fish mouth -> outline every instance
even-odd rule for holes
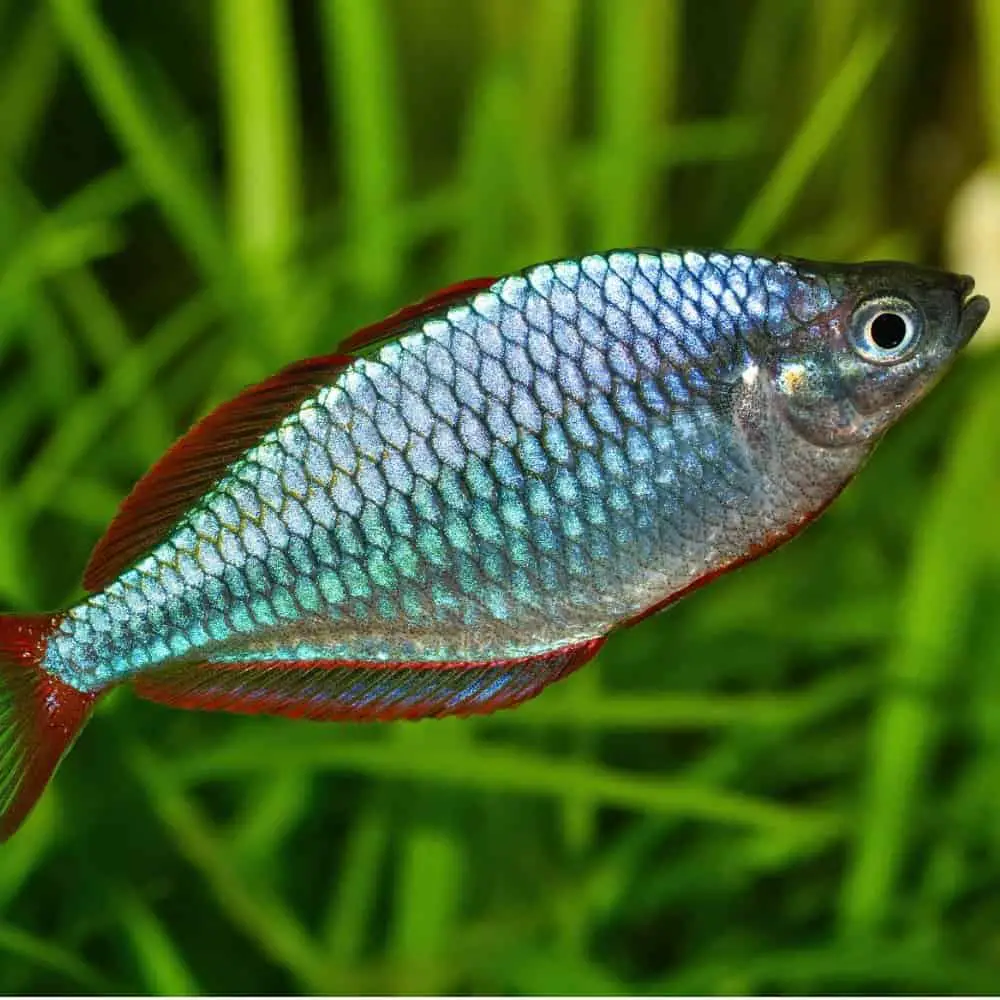
[[[962,299],[957,339],[957,349],[961,349],[969,342],[980,327],[989,311],[990,305],[989,301],[984,295],[973,295],[974,279],[969,276],[962,276],[960,288]]]

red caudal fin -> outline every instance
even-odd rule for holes
[[[6,840],[17,830],[42,793],[60,761],[72,744],[90,714],[96,696],[76,691],[45,671],[41,665],[46,643],[56,620],[50,615],[32,616],[0,616],[0,840]]]
[[[333,662],[265,662],[188,664],[149,672],[133,681],[138,696],[178,708],[280,716],[330,721],[383,721],[457,715],[485,714],[518,704],[537,695],[545,687],[569,674],[595,656],[604,640],[598,638],[531,657],[482,663],[376,664]]]

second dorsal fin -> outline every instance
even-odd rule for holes
[[[84,587],[91,591],[102,589],[121,572],[157,544],[193,503],[224,475],[226,468],[320,387],[330,383],[351,358],[343,355],[331,355],[296,362],[273,376],[246,389],[207,415],[171,446],[138,483],[124,501],[112,523],[92,553],[83,578]]]
[[[347,354],[397,336],[419,319],[465,301],[495,283],[495,278],[477,278],[454,284],[417,303],[402,308],[384,320],[358,330],[339,345],[343,353],[296,362],[270,378],[247,389],[206,416],[174,444],[134,487],[94,550],[83,576],[84,587],[90,591],[101,589],[162,539],[187,509],[223,475],[227,467],[322,385],[329,383],[344,366],[354,360]]]
[[[478,292],[488,289],[496,282],[497,278],[476,278],[457,283],[440,290],[419,302],[403,307],[385,319],[360,329],[340,343],[339,348],[346,352],[356,352],[398,335],[418,320],[431,314],[465,302]]]

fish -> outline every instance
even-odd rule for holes
[[[594,658],[608,637],[793,537],[826,508],[854,477],[886,431],[936,384],[990,309],[970,277],[898,262],[825,263],[736,252],[634,248],[545,262],[502,277],[463,281],[352,335],[331,355],[296,362],[213,410],[174,444],[129,493],[83,573],[84,599],[58,613],[0,616],[0,839],[17,831],[105,692],[127,683],[139,697],[178,708],[336,721],[389,720],[485,713],[524,702]]]

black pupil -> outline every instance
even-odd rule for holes
[[[884,350],[891,350],[897,348],[904,341],[907,330],[906,320],[896,312],[883,312],[873,318],[870,329],[872,339],[876,346]]]

